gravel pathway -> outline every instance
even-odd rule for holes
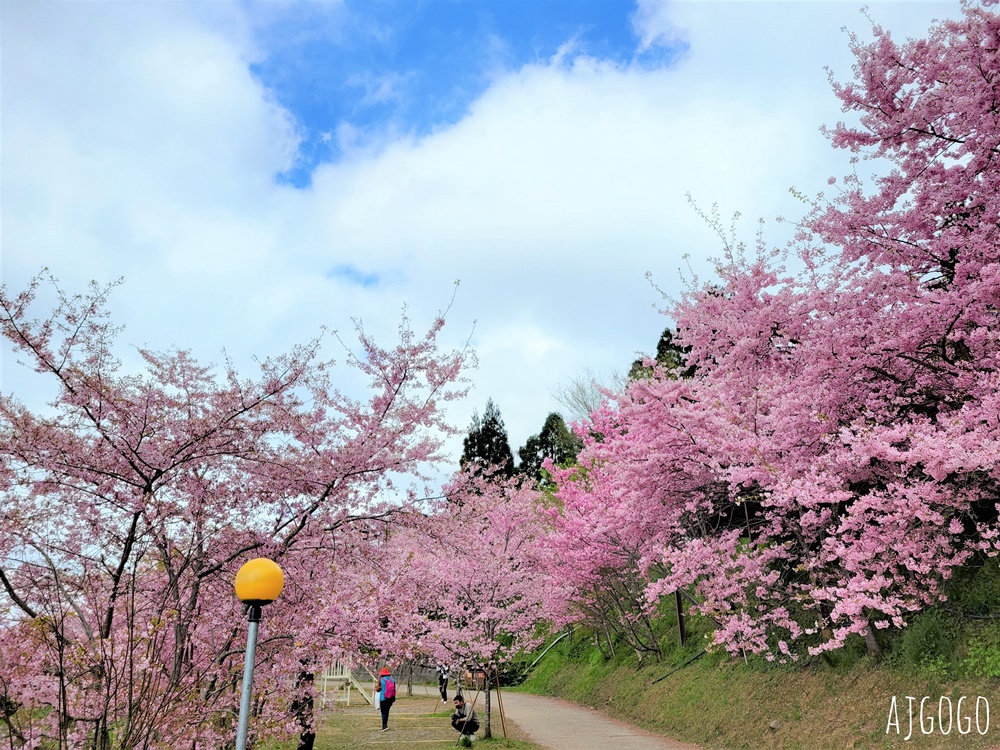
[[[696,745],[679,742],[615,720],[596,710],[585,708],[561,699],[518,693],[504,692],[502,697],[506,716],[513,721],[535,742],[550,750],[674,750],[700,750]],[[494,737],[499,732],[499,714],[494,716]]]

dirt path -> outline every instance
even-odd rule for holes
[[[675,741],[620,722],[601,713],[560,699],[517,693],[503,692],[503,703],[506,716],[515,723],[535,742],[550,750],[659,750],[699,750],[697,746]],[[495,723],[500,723],[497,715]]]
[[[670,750],[702,750],[698,746],[673,740],[616,720],[596,710],[585,708],[562,699],[504,691],[502,695],[504,710],[511,736],[529,740],[548,750]],[[492,727],[494,737],[502,737],[499,707],[494,691],[492,705]],[[413,688],[414,696],[437,696],[436,688],[420,685]],[[483,694],[479,693],[475,708],[482,722],[484,712],[482,704]],[[446,705],[438,703],[435,708],[440,709]],[[449,690],[449,699],[453,697],[453,690]],[[404,738],[396,735],[397,742]]]

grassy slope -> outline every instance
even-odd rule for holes
[[[842,650],[784,667],[753,658],[747,663],[718,652],[703,656],[654,685],[653,681],[694,657],[712,631],[703,618],[690,617],[687,622],[689,638],[683,647],[676,640],[676,617],[672,606],[665,606],[654,620],[665,662],[640,669],[634,656],[622,656],[626,648],[619,646],[617,659],[607,662],[583,627],[544,656],[524,686],[529,691],[566,697],[653,730],[709,748],[840,750],[847,748],[1000,748],[1000,566],[997,558],[987,558],[956,570],[946,585],[947,601],[913,617],[904,630],[876,632],[887,658],[876,666],[865,657],[865,644],[856,636]],[[956,725],[947,736],[936,731],[924,737],[919,728],[919,701],[926,695],[936,720],[938,699],[947,695],[955,708],[960,695],[969,696],[962,708],[973,720],[970,734],[960,735]],[[993,713],[986,736],[976,733],[974,713],[976,696],[985,696]],[[900,733],[886,733],[893,695],[897,698]],[[915,726],[910,740],[903,740],[910,730],[906,696],[916,697]]]
[[[918,748],[1000,748],[1000,680],[981,678],[959,682],[944,682],[901,669],[875,668],[863,660],[844,670],[828,666],[792,667],[750,666],[715,654],[701,658],[654,685],[652,681],[670,671],[670,666],[658,665],[641,669],[628,665],[615,666],[567,647],[548,653],[525,684],[525,690],[559,696],[602,709],[619,718],[707,748],[773,748],[777,750],[913,747]],[[937,732],[923,737],[917,725],[909,741],[903,741],[909,729],[905,696],[932,696],[935,716],[940,695],[951,696],[954,704],[962,694],[973,697],[964,704],[974,713],[975,696],[986,696],[994,713],[987,736],[979,736],[973,724],[971,733],[961,737],[955,727],[947,737]],[[901,736],[886,733],[892,695],[897,696]]]

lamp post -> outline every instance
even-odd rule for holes
[[[258,626],[261,619],[263,606],[272,602],[279,596],[283,588],[284,578],[281,568],[274,562],[265,558],[256,558],[245,563],[237,573],[234,582],[237,597],[245,604],[249,623],[236,746],[236,750],[245,750],[247,738],[250,708],[250,702]]]

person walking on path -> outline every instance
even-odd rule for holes
[[[449,671],[446,665],[442,664],[438,664],[437,668],[438,678],[438,683],[441,699],[443,702],[447,702],[447,685],[449,677]]]
[[[381,714],[382,725],[381,731],[387,731],[388,727],[388,719],[390,710],[395,700],[396,688],[391,672],[388,668],[383,668],[380,673],[378,685],[376,687],[376,702]]]

